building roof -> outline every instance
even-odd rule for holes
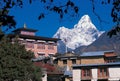
[[[61,54],[56,57],[58,58],[74,58],[79,56],[79,55],[72,53],[64,53],[66,54]]]
[[[84,64],[76,65],[76,64],[71,67],[76,68],[82,68],[85,67],[83,68],[87,67],[85,68],[96,67],[103,66],[110,67],[114,67],[119,66],[120,68],[120,62],[112,62],[114,63],[110,63],[98,64]]]
[[[115,53],[105,53],[105,55],[103,56],[108,57],[117,57],[117,54]]]
[[[113,52],[115,50],[109,50],[107,51],[99,51],[89,52],[85,52],[80,55],[81,57],[85,57],[98,56],[104,56],[104,53],[107,52]]]
[[[50,38],[46,37],[36,36],[24,35],[18,34],[18,35],[20,38],[29,39],[41,40],[50,41],[57,41],[61,39],[55,38]],[[15,37],[17,35],[13,34],[10,34],[7,36],[11,37]]]
[[[34,62],[34,65],[45,69],[45,67],[47,71],[55,71],[56,67],[50,64],[46,63],[47,64],[40,62]]]
[[[44,69],[46,69],[48,75],[49,74],[53,74],[51,75],[55,74],[54,75],[58,74],[63,75],[63,72],[58,70],[57,67],[48,63],[44,64],[46,63],[38,62],[34,62],[34,65],[40,67]]]
[[[22,28],[15,29],[15,30],[11,32],[23,31],[27,31],[34,32],[38,31],[38,30],[26,28],[22,27]]]

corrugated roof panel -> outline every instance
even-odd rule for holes
[[[99,51],[89,52],[85,52],[80,55],[81,56],[85,57],[86,56],[103,56],[105,52],[114,52],[114,50],[110,50],[106,51]]]
[[[98,64],[81,64],[77,65],[75,64],[71,67],[85,67],[98,66],[112,66],[119,65],[120,67],[120,62],[112,62],[114,63],[110,63]]]
[[[97,52],[99,51],[95,52],[87,52],[81,53],[83,54],[79,56],[103,56],[104,54],[104,52],[102,51]]]

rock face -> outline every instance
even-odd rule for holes
[[[94,42],[95,40],[99,38],[99,36],[105,31],[101,31],[97,30],[97,29],[94,24],[92,24],[90,17],[88,15],[84,15],[79,21],[78,24],[74,25],[75,26],[71,29],[69,29],[65,27],[64,26],[59,28],[55,35],[52,37],[56,38],[60,38],[62,40],[58,42],[58,52],[60,53],[64,53],[65,51],[66,46],[69,51],[72,50],[73,50],[81,46],[87,46]]]

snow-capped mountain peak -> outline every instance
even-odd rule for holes
[[[82,16],[79,23],[90,22],[91,22],[90,17],[87,15],[83,15],[85,16]]]
[[[85,29],[92,28],[97,30],[95,26],[94,27],[94,23],[93,25],[92,22],[89,16],[87,15],[83,15],[85,16],[82,16],[78,23],[78,24],[75,25],[74,28],[80,28],[81,30],[81,28]]]
[[[58,52],[64,53],[65,52],[65,48],[66,46],[71,49],[73,50],[80,46],[86,46],[90,44],[96,40],[103,32],[104,31],[101,31],[97,30],[97,29],[93,23],[92,25],[92,22],[89,16],[88,15],[84,15],[79,21],[78,24],[74,25],[75,26],[71,29],[69,29],[63,26],[59,28],[55,35],[52,37],[56,38],[60,38],[62,40],[58,42]]]

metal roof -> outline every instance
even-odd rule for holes
[[[55,38],[44,37],[38,36],[29,36],[31,35],[27,36],[29,35],[23,35],[19,34],[17,35],[21,38],[30,39],[40,40],[53,41],[57,41],[61,39]],[[9,34],[8,37],[14,37],[18,34]]]
[[[98,64],[84,64],[76,65],[76,64],[72,66],[73,68],[76,67],[81,67],[79,68],[84,67],[93,67],[106,66],[119,66],[120,68],[120,62],[112,62],[114,63],[110,63]]]
[[[80,55],[81,57],[92,56],[103,56],[105,52],[113,52],[115,50],[109,50],[107,51],[97,51],[89,52],[85,52]]]

